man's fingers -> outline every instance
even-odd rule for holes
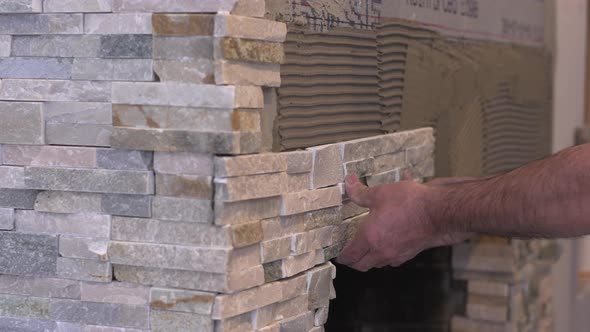
[[[346,178],[346,190],[347,194],[351,201],[361,207],[369,208],[373,206],[374,202],[371,193],[371,189],[361,183],[357,176],[351,175]]]
[[[338,263],[349,266],[357,262],[363,258],[370,250],[370,246],[364,233],[362,227],[360,227],[358,232],[356,233],[354,237],[345,247],[337,259]]]

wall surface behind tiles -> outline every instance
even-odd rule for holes
[[[547,155],[551,150],[552,71],[551,58],[544,48],[544,4],[537,1],[493,1],[485,0],[463,1],[299,1],[269,0],[267,4],[267,17],[289,23],[289,32],[285,46],[286,58],[281,70],[282,86],[278,91],[278,113],[275,125],[275,149],[287,150],[306,146],[433,125],[437,131],[437,175],[467,175],[492,174],[508,170]]]

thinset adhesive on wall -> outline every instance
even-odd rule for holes
[[[431,44],[415,43],[409,48],[405,79],[401,129],[428,125],[436,128],[438,140],[437,151],[437,174],[442,175],[469,175],[492,174],[509,170],[547,155],[550,151],[551,134],[550,81],[548,56],[541,49],[490,42],[469,42],[440,39]]]
[[[383,115],[377,92],[379,88],[377,47],[376,32],[371,30],[336,29],[326,33],[306,32],[295,27],[289,32],[285,46],[286,58],[281,70],[282,86],[278,91],[279,114],[278,131],[280,137],[281,149],[303,148],[312,145],[331,143],[349,139],[378,135],[384,133],[382,122],[388,115]]]
[[[437,35],[433,32],[419,27],[396,23],[395,22],[378,25],[377,34],[379,88],[378,93],[381,107],[381,111],[384,116],[382,123],[383,129],[388,132],[397,131],[400,127],[406,71],[407,54],[408,50],[412,43],[418,41],[430,44]]]
[[[276,127],[281,151],[413,128],[433,125],[437,133],[437,175],[468,175],[491,174],[508,170],[549,154],[551,131],[549,59],[544,51],[535,47],[519,46],[502,43],[458,40],[442,36],[437,32],[401,20],[388,20],[372,30],[336,28],[326,33],[309,32],[300,27],[291,27],[285,54],[286,63],[281,68],[282,86],[278,91],[279,103]]]

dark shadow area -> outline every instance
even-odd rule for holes
[[[460,303],[464,293],[458,285],[453,285],[451,265],[451,247],[429,250],[421,254],[413,260],[397,268],[392,267],[361,273],[341,265],[337,265],[337,276],[335,283],[337,298],[331,302],[328,322],[326,326],[326,332],[418,332],[448,332],[450,320],[455,311],[460,311]]]

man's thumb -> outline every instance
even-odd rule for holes
[[[345,181],[346,183],[346,192],[351,201],[361,207],[369,208],[373,206],[373,198],[372,194],[371,189],[364,185],[360,181],[356,175],[348,175]]]

